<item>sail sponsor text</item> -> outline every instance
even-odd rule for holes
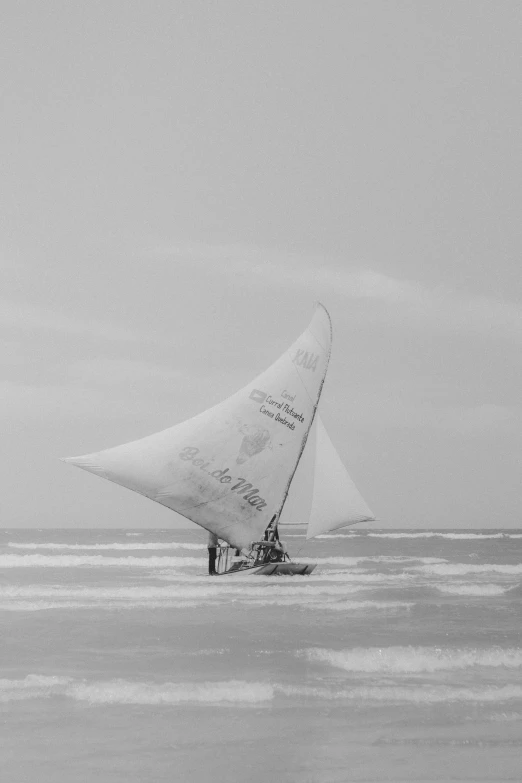
[[[291,395],[285,388],[281,393],[282,400],[279,401],[270,395],[255,388],[250,394],[250,399],[256,402],[261,402],[259,410],[262,414],[295,431],[295,421],[299,422],[303,424],[305,420],[303,414],[295,410],[286,400],[294,402],[295,394]]]
[[[313,353],[309,353],[303,349],[297,349],[294,357],[292,361],[295,364],[302,367],[307,370],[315,372],[319,360],[319,356]]]

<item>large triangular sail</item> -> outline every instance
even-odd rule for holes
[[[319,304],[309,326],[290,348],[267,370],[230,398],[194,418],[151,436],[110,449],[64,460],[146,496],[177,512],[238,548],[247,549],[252,541],[260,538],[274,514],[279,512],[287,492],[289,483],[302,454],[318,403],[328,365],[331,347],[331,323],[326,309]]]

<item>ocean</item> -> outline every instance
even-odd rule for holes
[[[197,530],[0,530],[0,708],[2,715],[0,738],[2,783],[223,783],[227,781],[325,783],[404,781],[521,781],[522,771],[522,530],[400,531],[350,528],[307,542],[298,527],[281,532],[294,559],[319,563],[311,577],[207,577],[205,534]]]

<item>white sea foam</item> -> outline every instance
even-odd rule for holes
[[[347,689],[329,690],[325,688],[285,686],[275,686],[275,690],[288,696],[306,697],[319,700],[338,700],[357,701],[363,703],[406,703],[423,705],[458,702],[473,703],[500,703],[512,700],[522,700],[522,685],[511,684],[499,687],[479,687],[473,688],[438,685],[416,686],[363,686]]]
[[[36,597],[53,598],[75,598],[101,600],[110,599],[126,600],[131,599],[146,600],[151,599],[194,598],[233,597],[243,598],[285,596],[317,596],[321,595],[340,596],[358,592],[360,588],[347,585],[338,586],[327,583],[309,584],[294,584],[277,580],[251,584],[245,582],[219,581],[208,579],[206,583],[196,584],[187,584],[181,583],[174,586],[110,586],[106,587],[50,585],[0,585],[0,598],[32,598]]]
[[[305,602],[297,598],[286,598],[282,597],[275,599],[251,599],[248,604],[249,610],[271,607],[291,607],[308,612],[338,612],[375,614],[394,613],[410,609],[414,604],[405,602],[343,602],[310,600]],[[199,608],[205,603],[197,600],[173,600],[160,602],[156,601],[136,601],[124,604],[110,601],[96,607],[97,611],[114,611],[143,609],[150,610],[158,609],[169,610],[181,610]],[[75,603],[55,604],[48,602],[32,603],[24,602],[9,606],[0,604],[0,611],[13,612],[33,612],[51,610],[62,610],[67,609],[74,610],[94,608],[92,604]]]
[[[486,584],[466,583],[463,582],[459,583],[456,582],[452,584],[434,585],[435,589],[444,594],[459,596],[482,597],[491,597],[503,595],[513,589],[513,587],[499,585],[490,583]]]
[[[206,549],[206,544],[190,543],[164,542],[122,543],[90,544],[39,543],[8,542],[8,546],[12,548],[26,550],[85,550],[89,551],[116,550],[132,551],[143,550],[169,550],[176,549],[199,550]]]
[[[419,562],[427,564],[438,563],[445,563],[449,561],[445,558],[435,557],[424,557],[411,555],[395,556],[384,555],[380,556],[369,556],[363,559],[388,565],[402,565],[409,562]]]
[[[361,556],[345,557],[341,556],[321,557],[307,557],[295,556],[294,561],[304,563],[314,563],[318,565],[354,567],[364,562],[370,562],[402,565],[408,561],[422,561],[424,558],[410,557],[412,558],[404,557],[380,556]],[[427,562],[446,562],[443,558],[429,558]]]
[[[173,683],[131,682],[121,679],[97,682],[76,681],[70,678],[29,675],[22,680],[0,680],[0,702],[7,702],[15,700],[60,696],[95,705],[125,704],[130,705],[169,705],[190,704],[221,705],[234,704],[255,705],[270,701],[274,694],[273,686],[267,683],[235,680],[212,682],[188,683]]]
[[[361,571],[356,571],[355,569],[349,572],[334,573],[337,580],[345,582],[358,582],[370,584],[385,583],[389,585],[405,586],[405,583],[409,582],[413,583],[416,577],[412,574],[406,573],[390,573],[386,574]],[[313,573],[315,577],[322,579],[333,572],[325,573],[321,571]]]
[[[355,556],[349,557],[334,556],[328,557],[318,557],[296,556],[295,559],[297,562],[308,563],[314,563],[318,565],[334,565],[351,567],[355,566],[367,558],[361,556],[359,557]]]
[[[64,677],[37,675],[31,674],[22,679],[0,679],[0,703],[36,698],[45,698],[54,695],[60,695],[72,680],[68,677]]]
[[[257,704],[272,700],[274,693],[273,687],[267,683],[236,681],[192,683],[139,683],[122,680],[116,680],[108,682],[71,684],[66,688],[66,695],[80,701],[86,701],[92,704],[175,705],[184,703],[209,705],[244,704]]]
[[[156,556],[137,557],[131,555],[124,557],[114,557],[103,555],[76,555],[68,554],[52,555],[36,554],[6,554],[0,555],[0,568],[39,567],[79,567],[83,566],[94,567],[108,567],[175,568],[192,566],[205,567],[207,562],[206,557],[198,558],[187,556],[182,557]],[[360,564],[366,562],[393,564],[401,565],[409,561],[425,563],[446,563],[443,558],[399,557],[386,556],[322,557],[317,558],[296,556],[296,562],[315,564],[319,565],[356,568]]]
[[[89,603],[83,603],[75,601],[46,601],[42,600],[34,601],[25,601],[21,600],[13,601],[0,601],[0,611],[13,612],[34,612],[55,609],[72,609],[87,608],[93,605]]]
[[[247,584],[207,580],[207,583],[180,583],[167,587],[139,586],[112,586],[108,587],[45,585],[5,585],[0,588],[0,610],[23,612],[64,608],[130,609],[143,607],[152,608],[182,608],[200,606],[214,606],[223,603],[227,605],[246,603],[250,608],[269,606],[296,606],[303,610],[338,611],[394,611],[411,608],[412,604],[398,601],[351,600],[352,595],[368,588],[354,585],[324,583],[299,585],[277,580],[271,582]]]
[[[315,536],[316,539],[340,539],[353,538],[358,535],[352,532],[348,533],[341,534],[343,533],[333,534],[324,534]]]
[[[250,575],[246,578],[222,575],[217,579],[209,579],[208,575],[188,573],[180,571],[160,570],[153,574],[153,579],[177,584],[181,583],[186,584],[194,583],[207,585],[211,582],[220,585],[229,584],[236,585],[240,583],[244,585],[251,585],[256,584],[268,586],[273,586],[289,584],[298,585],[312,584],[315,589],[320,583],[330,582],[350,586],[350,592],[377,589],[384,585],[390,588],[395,587],[400,588],[416,583],[421,579],[416,574],[404,573],[392,573],[384,574],[367,571],[363,569],[341,570],[327,570],[319,568],[314,571],[312,575],[296,576],[285,575],[277,576]]]
[[[176,568],[190,566],[203,567],[206,563],[206,558],[155,556],[139,558],[134,556],[120,557],[114,557],[99,555],[53,555],[33,554],[27,555],[5,554],[0,556],[0,568],[40,567],[71,568],[84,566],[93,567],[129,567],[150,568],[167,567]]]
[[[522,713],[518,712],[503,712],[501,713],[493,713],[489,715],[487,719],[494,722],[509,722],[522,721]]]
[[[379,589],[384,583],[388,587],[392,587],[403,588],[415,583],[418,578],[417,575],[406,573],[385,573],[371,572],[361,569],[355,569],[348,571],[325,570],[320,568],[314,571],[309,580],[315,585],[321,582],[332,582],[340,584],[348,584],[353,585],[355,590],[355,584],[360,583],[357,589]],[[267,577],[263,578],[267,581]]]
[[[464,669],[472,667],[506,667],[512,669],[522,667],[522,648],[465,648],[409,647],[394,646],[390,647],[351,648],[338,651],[329,649],[311,648],[298,653],[311,661],[323,663],[346,671],[359,673],[402,674],[410,675],[420,673]]]
[[[275,697],[305,698],[320,701],[356,701],[364,703],[402,703],[425,704],[460,702],[477,703],[499,703],[522,699],[522,686],[514,684],[497,687],[455,687],[444,685],[412,686],[367,686],[330,690],[324,687],[298,686],[239,680],[188,683],[127,681],[123,679],[90,682],[71,678],[39,675],[29,675],[23,679],[0,679],[0,702],[58,697],[67,698],[95,706],[128,705],[171,707],[182,705],[226,706],[231,705],[256,706],[271,702]],[[519,713],[502,713],[502,720],[517,720]]]
[[[389,612],[394,612],[398,610],[408,610],[415,605],[411,602],[391,601],[375,601],[365,600],[363,601],[338,601],[326,604],[326,603],[316,607],[317,608],[327,609],[331,611],[366,611]],[[312,608],[311,605],[305,608]]]
[[[344,533],[340,533],[322,534],[314,537],[317,539],[354,538],[363,538],[367,537],[374,538],[405,539],[428,538],[440,538],[452,540],[472,540],[512,538],[522,538],[522,533],[509,533],[505,531],[492,533],[466,532],[425,531],[399,532],[376,532],[364,530],[357,530]],[[304,537],[306,533],[296,534],[285,533],[285,538],[290,537]]]
[[[396,566],[401,567],[407,563],[420,563],[427,564],[448,562],[446,558],[434,557],[410,556],[406,555],[400,556],[385,555],[373,556],[367,555],[342,557],[334,555],[330,557],[312,557],[295,555],[294,560],[297,562],[315,564],[321,566],[340,566],[352,568],[352,573],[357,567],[368,563],[377,564],[382,564],[388,566]]]
[[[457,576],[469,574],[496,573],[504,575],[522,575],[522,564],[485,564],[447,563],[445,564],[430,564],[410,567],[414,571],[420,571],[424,573],[442,576]]]
[[[441,538],[453,540],[470,540],[497,539],[513,537],[518,537],[518,536],[501,532],[497,533],[463,533],[445,532],[424,531],[411,533],[403,532],[388,533],[374,532],[367,533],[368,537],[397,539],[436,538]]]

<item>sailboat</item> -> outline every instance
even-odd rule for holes
[[[331,353],[332,330],[330,317],[324,305],[318,304],[308,327],[278,360],[246,386],[227,399],[193,418],[150,436],[109,449],[63,460],[141,494],[187,518],[221,541],[214,571],[218,575],[290,575],[311,573],[316,564],[293,562],[279,538],[279,526],[289,524],[307,524],[307,539],[347,525],[373,520],[374,516],[351,480],[319,416],[318,408]]]

